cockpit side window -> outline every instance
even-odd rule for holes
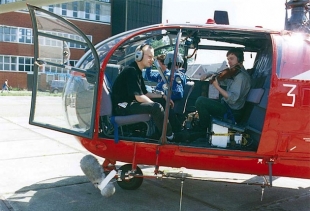
[[[277,64],[277,74],[279,78],[287,79],[310,80],[310,62],[309,58],[310,52],[310,43],[305,39],[303,34],[295,33],[297,34],[285,35],[281,37],[276,37],[278,59]]]

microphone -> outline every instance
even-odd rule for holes
[[[114,183],[110,182],[114,177],[116,174],[116,170],[112,170],[106,177],[101,165],[99,163],[97,159],[92,155],[87,155],[82,158],[80,162],[80,166],[82,170],[87,177],[92,183],[93,185],[101,191],[101,195],[107,197],[108,197],[112,196],[115,192],[115,188]]]

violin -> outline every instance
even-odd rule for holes
[[[212,84],[216,78],[219,81],[223,81],[223,80],[235,77],[241,70],[242,68],[241,64],[237,63],[239,64],[236,64],[235,66],[224,69],[223,70],[216,73],[211,76],[209,80],[210,84]]]

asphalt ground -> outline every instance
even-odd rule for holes
[[[77,142],[73,136],[30,125],[28,123],[31,96],[0,96],[0,211],[50,211],[54,210],[95,211],[100,210],[113,211],[123,210],[127,211],[190,210],[210,210],[247,211],[251,210],[294,211],[310,211],[310,180],[281,177],[273,177],[273,187],[260,188],[265,179],[254,175],[236,174],[231,173],[182,169],[165,168],[165,172],[183,173],[192,177],[184,180],[173,178],[145,178],[141,187],[133,191],[123,190],[115,183],[116,193],[108,198],[101,196],[100,191],[94,187],[84,175],[80,168],[79,163],[82,158],[89,153]],[[145,175],[153,175],[154,168],[150,166],[139,166]],[[250,183],[255,183],[258,185],[246,185]],[[98,158],[101,163],[103,158]],[[263,190],[263,199],[261,200]]]

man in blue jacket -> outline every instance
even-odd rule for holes
[[[175,101],[175,100],[179,100],[183,98],[185,85],[186,83],[186,75],[181,71],[182,69],[183,71],[182,66],[184,62],[180,54],[178,54],[176,58],[175,70],[174,74],[174,78],[172,86],[172,90],[171,99]],[[166,54],[164,62],[165,66],[169,69],[166,71],[164,73],[169,83],[171,75],[172,61],[174,56],[174,52],[172,51]],[[167,85],[166,85],[164,80],[161,80],[157,85],[155,89],[161,91],[165,92],[167,95]]]

